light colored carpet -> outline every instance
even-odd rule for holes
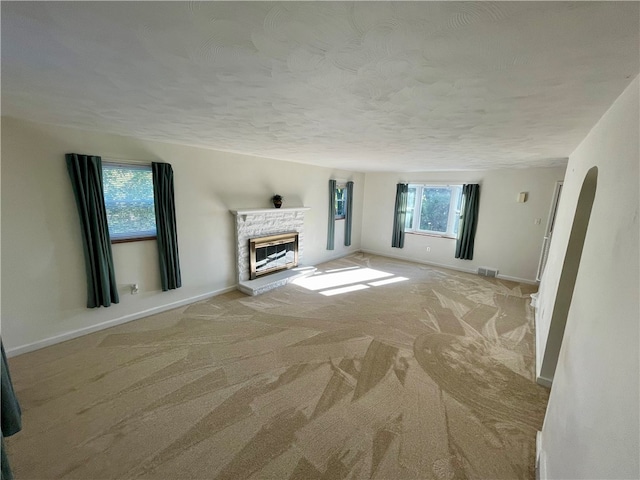
[[[528,297],[535,287],[368,255],[357,254],[319,266],[319,275],[254,298],[233,292],[10,359],[12,374],[23,409],[23,431],[6,440],[16,479],[72,478],[83,479],[139,478],[144,479],[391,479],[534,478],[535,435],[542,423],[549,392],[533,382],[534,343],[532,313]]]

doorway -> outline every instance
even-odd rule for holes
[[[541,281],[542,276],[547,260],[555,223],[556,216],[560,198],[562,192],[563,182],[559,180],[556,184],[552,200],[552,203],[543,241],[543,244],[536,276],[537,282]]]

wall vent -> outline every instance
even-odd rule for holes
[[[489,277],[497,277],[498,271],[499,270],[491,268],[485,267],[479,267],[478,270],[478,275]]]

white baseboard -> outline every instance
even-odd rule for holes
[[[543,386],[547,388],[552,388],[553,378],[548,378],[541,375],[542,365],[542,360],[543,350],[540,337],[540,330],[538,327],[538,314],[539,310],[536,306],[534,315],[535,323],[535,337],[536,345],[535,343],[536,377],[536,383]]]
[[[160,313],[208,298],[230,292],[237,289],[237,285],[233,285],[225,288],[191,297],[126,315],[94,325],[74,330],[43,339],[35,342],[11,348],[6,350],[7,357],[11,357],[30,352],[88,334],[155,314]]]
[[[546,459],[544,453],[542,449],[542,432],[538,430],[536,437],[536,445],[535,468],[535,476],[536,480],[547,480],[546,463]]]
[[[391,254],[384,252],[380,252],[366,249],[362,249],[361,252],[379,256],[385,257],[416,263],[437,267],[442,268],[459,271],[466,273],[477,274],[477,271],[472,269],[466,269],[454,266],[443,264],[439,264],[434,262],[430,262],[420,259],[410,257]]]
[[[497,278],[511,281],[533,285],[537,285],[539,283],[535,280],[527,279],[523,278],[510,276],[499,274],[498,273]]]
[[[539,304],[539,300],[536,301],[536,306],[534,309],[535,338],[535,369],[536,377],[538,377],[541,372],[542,360],[542,343],[540,338],[541,332],[539,326],[539,313],[540,309],[538,308]]]
[[[470,269],[448,264],[441,264],[411,257],[397,255],[375,251],[374,250],[362,249],[361,252],[386,257],[417,263],[458,271],[466,273],[477,274],[477,269]],[[521,283],[536,285],[538,282],[534,280],[499,274],[498,273],[497,278]]]
[[[319,261],[314,265],[325,263],[343,258],[362,252],[363,251],[358,249],[352,251],[346,252],[342,252]]]

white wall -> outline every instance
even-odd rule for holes
[[[637,77],[617,100],[570,157],[547,267],[541,283],[537,323],[542,342],[537,348],[544,348],[577,200],[586,173],[593,165],[598,167],[597,187],[572,301],[567,320],[541,438],[540,465],[541,478],[619,479],[640,477],[639,409],[639,322],[639,157],[639,82]]]
[[[537,169],[512,169],[478,172],[388,173],[367,174],[364,203],[362,250],[380,254],[474,272],[481,266],[497,268],[503,277],[524,281],[535,282],[538,262],[555,184],[563,178],[565,168],[541,168]],[[396,186],[398,182],[431,184],[446,183],[456,184],[469,183],[480,183],[480,206],[473,261],[455,259],[455,239],[411,234],[406,234],[404,248],[391,248],[391,242]],[[529,192],[527,203],[517,203],[518,192]],[[536,218],[542,219],[538,226],[533,222]]]
[[[234,219],[229,209],[271,206],[269,200],[275,192],[285,196],[284,206],[311,206],[305,217],[304,263],[316,264],[360,249],[364,185],[364,174],[162,143],[51,126],[2,118],[2,338],[9,353],[17,353],[47,344],[53,338],[67,338],[70,332],[85,333],[107,322],[115,323],[135,318],[180,302],[212,294],[236,285]],[[121,302],[108,308],[87,309],[85,274],[78,217],[64,158],[70,152],[99,155],[106,159],[165,161],[172,164],[175,176],[176,209],[183,288],[161,293],[158,272],[156,243],[152,241],[112,245]],[[344,221],[337,221],[335,251],[326,251],[328,184],[330,178],[355,181],[352,247],[343,246]],[[128,286],[139,282],[141,292],[133,297]]]

